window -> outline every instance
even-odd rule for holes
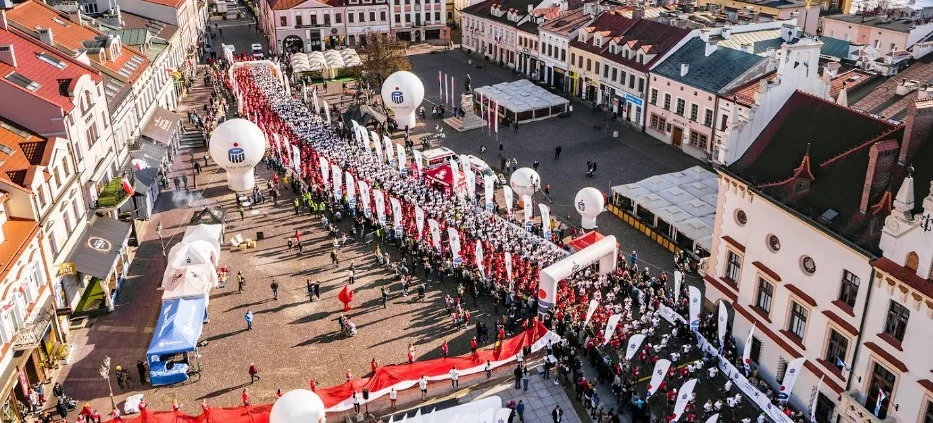
[[[61,164],[61,169],[63,169],[64,176],[67,178],[71,175],[71,170],[68,162],[67,157],[62,159]]]
[[[698,117],[698,110],[699,108],[697,104],[691,104],[690,113],[690,120],[693,121],[697,121]]]
[[[56,237],[54,232],[49,232],[48,236],[49,244],[53,254],[53,256],[57,256],[60,252]]]
[[[893,337],[899,341],[903,341],[906,328],[910,313],[909,309],[908,309],[895,301],[891,300],[883,332]]]
[[[618,76],[618,68],[613,67],[612,70],[612,74],[611,79],[612,81],[616,81]]]
[[[87,142],[89,147],[94,145],[98,140],[98,133],[97,129],[96,122],[90,122],[86,130],[86,134]]]
[[[752,344],[749,359],[756,363],[760,363],[760,357],[762,349],[762,341],[756,336],[752,336]]]
[[[850,307],[854,307],[858,292],[860,281],[860,279],[852,273],[847,270],[844,270],[840,288],[839,301],[840,301],[846,304]]]
[[[438,10],[436,13],[435,11],[435,21],[440,21],[441,19],[441,14]]]
[[[756,302],[756,306],[766,313],[770,314],[773,295],[773,285],[760,277]]]
[[[655,114],[651,114],[650,119],[650,124],[649,122],[650,127],[654,128],[658,128],[659,117]]]
[[[788,331],[792,333],[799,338],[803,339],[805,333],[807,317],[808,317],[808,310],[796,302],[792,302],[791,314],[788,329]]]
[[[359,12],[358,15],[358,22],[362,23],[365,22],[365,16],[364,12]]]
[[[709,109],[705,109],[704,118],[704,122],[703,124],[708,127],[712,127],[713,121],[713,111]]]
[[[339,24],[342,23],[342,15],[338,13],[338,14],[335,15],[335,23]]]
[[[62,183],[61,177],[59,169],[55,169],[53,172],[53,177],[55,182],[55,186],[56,188],[60,188]]]
[[[303,26],[303,16],[301,15],[296,15],[295,18],[295,26],[298,27],[299,27]]]
[[[818,393],[815,417],[817,423],[830,423],[834,421],[833,417],[835,405],[831,400],[822,393]]]
[[[624,85],[627,79],[627,73],[624,71],[620,71],[620,76],[619,83],[623,85]]]
[[[628,77],[629,84],[628,84],[630,89],[634,89],[635,87],[635,81],[636,79],[634,75],[633,74],[629,74],[629,79]]]
[[[609,77],[609,66],[604,66],[603,69],[603,77],[608,79]],[[614,72],[614,69],[613,70]]]
[[[354,23],[355,21],[354,15],[352,13],[348,13],[348,22],[350,23]]]
[[[387,15],[385,11],[381,11],[380,14],[380,21],[386,21],[387,17]]]
[[[577,60],[576,59],[575,53],[571,52],[571,58],[570,62],[573,63]],[[542,44],[542,48],[543,50],[543,46]]]
[[[740,209],[736,211],[735,216],[736,220],[738,224],[743,226],[748,223],[746,222],[748,221],[746,212],[745,211]]]
[[[587,58],[586,61],[586,68],[587,72],[590,72],[592,68],[592,60],[589,58]]]
[[[830,333],[826,351],[825,360],[840,369],[842,366],[837,365],[837,359],[843,362],[846,360],[849,340],[833,329],[830,329]]]
[[[675,113],[681,116],[684,116],[685,110],[685,105],[686,103],[684,99],[678,98],[677,100]]]
[[[927,400],[926,409],[924,420],[924,423],[933,423],[933,402]]]
[[[316,15],[312,15],[310,16],[311,20],[311,25],[314,26],[318,26],[318,16]]]
[[[644,92],[645,84],[645,79],[643,78],[638,78],[638,89],[639,93],[643,93]]]
[[[666,110],[670,110],[671,104],[671,95],[667,93],[664,94],[664,99],[663,108]]]
[[[373,11],[371,11],[370,14],[370,21],[375,21],[376,19],[376,13]]]
[[[649,103],[656,106],[658,94],[658,90],[653,88],[652,88],[650,92],[650,98]]]
[[[896,376],[881,365],[876,362],[873,365],[869,388],[866,398],[865,408],[872,412],[877,408],[879,412],[875,413],[878,418],[882,419],[886,418],[886,414],[893,392]],[[884,392],[886,399],[879,402],[879,390]]]
[[[772,252],[776,252],[780,250],[781,246],[779,238],[775,235],[772,234],[767,237],[767,244],[769,248]]]
[[[706,150],[708,142],[708,137],[705,135],[694,131],[690,131],[690,144],[697,149]]]
[[[40,208],[46,206],[47,200],[45,194],[45,190],[43,186],[39,186],[36,191],[36,197],[37,197]]]
[[[728,251],[727,256],[727,264],[725,278],[729,281],[733,283],[737,283],[740,275],[741,267],[742,263],[742,259],[739,255],[732,251]]]

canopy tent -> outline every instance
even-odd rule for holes
[[[168,258],[168,268],[188,266],[191,265],[206,264],[216,268],[219,262],[219,255],[215,246],[206,241],[200,240],[178,243],[169,251]]]
[[[179,298],[196,298],[200,297],[205,298],[207,304],[211,288],[217,286],[217,278],[216,269],[212,266],[208,264],[193,265],[166,269],[161,286],[165,290],[162,297],[163,301]]]
[[[147,360],[149,364],[151,382],[153,386],[174,384],[187,380],[187,372],[188,366],[185,362],[176,361],[174,357],[177,354],[190,352],[195,350],[203,328],[203,322],[206,316],[206,298],[177,298],[163,302],[155,330],[147,352]]]
[[[209,224],[213,224],[224,225],[225,213],[222,209],[209,207],[205,207],[205,208],[194,213],[188,225]]]
[[[504,117],[511,121],[524,122],[544,119],[568,111],[569,100],[554,94],[528,80],[522,79],[512,82],[506,82],[489,86],[478,87],[474,91],[474,101],[484,109],[493,105],[498,105],[497,115]]]
[[[218,256],[220,252],[223,241],[223,225],[217,224],[201,224],[199,225],[191,225],[186,228],[182,241],[184,242],[203,241],[210,243],[214,248]]]
[[[356,121],[359,125],[366,126],[372,123],[375,124],[384,124],[387,120],[387,116],[383,113],[368,105],[353,105],[344,112],[342,116],[344,122],[347,127],[351,126],[351,121]]]
[[[571,248],[571,251],[578,251],[583,249],[606,237],[595,230],[589,232],[570,241],[568,244]]]
[[[634,183],[612,187],[613,203],[627,213],[636,215],[639,219],[673,240],[683,248],[701,247],[708,252],[711,243],[713,222],[715,216],[718,199],[718,175],[700,166],[695,166],[682,171],[653,176]]]
[[[442,164],[426,170],[424,173],[426,178],[435,183],[441,186],[445,193],[450,193],[453,182],[453,174],[451,170],[451,166],[449,162],[446,162]],[[466,189],[465,180],[462,171],[458,170],[457,171],[458,176],[459,174],[457,191],[461,192]]]
[[[293,72],[309,72],[322,71],[326,68],[336,70],[362,65],[359,56],[354,49],[343,49],[341,50],[328,50],[323,52],[317,51],[309,53],[293,53],[290,59],[290,62]]]

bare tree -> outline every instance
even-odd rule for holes
[[[366,34],[358,50],[361,60],[361,65],[351,69],[350,74],[359,82],[368,82],[370,86],[377,89],[388,76],[397,71],[411,71],[411,64],[406,55],[405,46],[395,40],[389,40],[387,34]]]

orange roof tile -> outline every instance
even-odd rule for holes
[[[751,107],[755,101],[754,93],[758,91],[760,79],[764,79],[769,82],[774,81],[777,77],[776,71],[772,71],[771,73],[765,75],[761,78],[753,80],[739,87],[733,91],[731,95],[725,96],[727,100],[731,100],[736,99],[739,104],[746,107]]]
[[[169,7],[176,8],[176,9],[183,4],[185,0],[143,0],[146,2]]]
[[[25,176],[33,166],[41,165],[49,140],[4,120],[0,120],[0,150],[12,151],[9,155],[4,151],[0,151],[0,179],[4,179],[19,187],[27,188],[23,185]]]
[[[874,79],[879,75],[857,69],[854,69],[840,74],[831,80],[830,97],[835,100],[842,89],[844,84],[849,92],[857,87]]]
[[[19,4],[6,12],[8,20],[22,29],[32,36],[38,38],[38,28],[46,28],[51,29],[54,43],[68,50],[79,52],[88,48],[85,43],[94,42],[96,37],[107,35],[91,27],[72,22],[67,15],[52,7],[38,1],[30,0]],[[118,78],[131,83],[144,71],[149,61],[143,54],[128,46],[122,46],[122,53],[113,60],[102,59],[95,54],[87,54],[92,62],[96,63],[112,73]],[[127,64],[134,56],[138,58],[132,67]]]
[[[39,226],[36,221],[13,218],[9,218],[2,226],[2,230],[5,238],[4,243],[0,243],[0,282],[4,279],[29,245],[38,234]]]

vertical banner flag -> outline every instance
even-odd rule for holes
[[[452,179],[452,191],[455,197],[460,195],[459,184],[460,186],[460,178],[461,174],[458,162],[454,157],[450,157],[449,165],[450,167]]]
[[[442,71],[438,70],[439,94],[439,98],[443,99],[443,80]]]
[[[453,259],[453,266],[458,269],[464,260],[460,254],[461,250],[461,246],[459,238],[459,234],[457,230],[453,227],[448,227],[447,230],[449,239],[449,243],[451,255]]]
[[[681,289],[684,278],[683,272],[679,270],[675,270],[673,274],[674,274],[674,280],[675,284],[674,289],[675,302],[679,302],[679,297],[681,293]]]
[[[441,102],[442,104],[446,104],[448,98],[449,100],[450,96],[450,87],[448,83],[448,81],[446,77],[442,78],[444,81],[444,95]]]
[[[531,232],[533,224],[532,222],[533,216],[533,211],[532,198],[526,194],[522,196],[522,200],[524,204],[524,222],[526,231]]]
[[[539,210],[541,215],[542,225],[542,232],[543,236],[546,240],[550,240],[551,236],[551,224],[549,212],[549,207],[544,204],[539,204]]]
[[[485,203],[485,210],[492,213],[495,207],[494,190],[494,181],[492,175],[484,175],[483,178],[484,193]]]
[[[786,368],[785,375],[778,393],[778,400],[785,402],[789,400],[792,390],[806,360],[806,359],[802,357],[793,360],[789,362]]]
[[[700,322],[701,312],[702,295],[697,287],[691,285],[688,287],[689,295],[689,314],[690,312],[689,321],[690,329],[693,331],[698,331]]]
[[[416,227],[418,232],[417,237],[420,240],[422,237],[424,227],[425,217],[424,211],[421,207],[416,205],[415,207],[415,211]]]
[[[372,154],[371,146],[369,136],[366,129],[361,126],[358,130],[358,135],[360,143],[364,146],[364,151],[368,154]]]
[[[383,192],[381,189],[374,189],[373,194],[377,216],[378,221],[382,226],[386,225],[385,200]]]
[[[320,112],[319,100],[318,99],[317,92],[317,88],[315,87],[312,92],[313,101],[314,105],[314,113],[317,114]]]
[[[454,76],[450,76],[450,84],[452,88],[452,91],[454,91],[454,95],[451,96],[450,101],[451,107],[454,108],[455,106],[455,101],[454,97],[456,97],[455,89],[452,87],[455,87],[455,80]]]
[[[876,417],[880,416],[883,403],[884,400],[887,399],[887,395],[879,385],[878,395],[875,406],[873,412]]]
[[[433,244],[435,250],[440,250],[440,231],[438,222],[434,219],[428,219],[428,223],[430,230],[432,238]]]
[[[824,376],[821,377],[812,395],[811,401],[809,407],[809,411],[810,419],[811,423],[816,423],[816,414],[817,404]]]
[[[745,344],[743,348],[743,364],[746,376],[747,377],[750,373],[750,359],[751,349],[753,341],[753,336],[755,327],[754,325],[749,331]]]
[[[353,176],[348,170],[345,175],[346,181],[346,188],[349,206],[351,210],[355,210],[357,204],[356,193],[356,185]],[[350,213],[355,213],[354,211]]]
[[[330,126],[331,122],[330,108],[326,100],[323,100],[325,112],[326,121],[326,125]]]
[[[342,191],[342,178],[339,177],[342,173],[340,167],[335,164],[331,164],[331,173],[333,176],[333,183],[334,195],[335,201],[341,201],[343,192]]]
[[[671,365],[670,361],[666,359],[661,359],[656,362],[651,378],[647,387],[646,399],[652,396],[658,389],[666,376]]]
[[[328,186],[329,184],[328,179],[329,181],[330,164],[323,156],[319,156],[319,164],[322,177],[323,185]]]
[[[373,147],[380,162],[384,162],[384,156],[383,158],[384,150],[379,136],[376,132],[372,131],[370,132],[372,139],[373,143]]]
[[[498,102],[495,102],[492,111],[493,122],[494,128],[494,132],[498,133]]]
[[[513,213],[513,200],[514,192],[508,184],[503,184],[503,193],[504,201],[507,212],[508,217],[511,218]]]
[[[604,339],[602,345],[606,345],[612,337],[616,330],[618,324],[622,318],[622,314],[614,314],[609,317],[605,330]]]
[[[718,337],[720,346],[720,350],[725,344],[725,336],[727,331],[729,320],[729,314],[728,305],[725,300],[720,300],[718,306],[718,317],[717,321]]]
[[[366,218],[370,218],[372,214],[372,208],[370,198],[370,185],[361,179],[358,182],[360,190],[360,201],[362,202],[364,215]]]
[[[513,279],[512,274],[512,257],[511,253],[507,251],[504,256],[506,272],[507,280],[511,283]]]
[[[397,238],[401,238],[403,234],[402,217],[402,210],[400,201],[398,198],[390,197],[390,201],[392,209],[394,230],[395,234]]]
[[[415,163],[416,178],[419,179],[422,171],[422,155],[421,151],[417,150],[412,150],[414,165]]]
[[[384,136],[383,139],[384,145],[385,147],[386,161],[390,163],[390,165],[395,166],[395,153],[392,146],[393,142],[388,137]]]
[[[280,140],[279,135],[278,133],[274,133],[272,134],[276,152],[278,157],[281,157]]]
[[[475,201],[475,190],[476,186],[475,182],[475,174],[471,168],[470,162],[468,161],[466,162],[462,162],[465,179],[466,188],[468,199],[471,203]]]
[[[301,175],[301,155],[300,148],[296,145],[293,149],[293,168],[297,174]]]
[[[691,379],[683,384],[679,390],[673,413],[674,418],[671,423],[674,423],[679,420],[692,396],[695,387],[697,383],[697,379]]]
[[[308,100],[307,95],[307,84],[304,82],[302,82],[302,101],[306,104]]]
[[[399,171],[403,176],[407,174],[407,168],[406,166],[407,162],[404,147],[400,144],[396,144],[397,156],[398,156],[397,160],[398,166]]]
[[[631,360],[634,355],[641,347],[646,339],[646,334],[635,334],[630,337],[627,347],[625,355],[625,360],[627,361]]]
[[[593,314],[594,314],[599,304],[599,301],[595,299],[591,299],[589,303],[584,323],[583,327],[586,327],[591,319]]]
[[[475,248],[475,257],[476,265],[480,272],[485,278],[485,267],[483,263],[484,261],[483,247],[481,241],[477,238]]]

